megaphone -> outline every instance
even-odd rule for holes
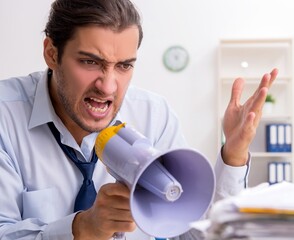
[[[110,174],[119,181],[125,184],[130,190],[130,206],[132,215],[138,227],[148,235],[160,238],[168,238],[177,236],[187,232],[190,228],[190,223],[199,220],[205,213],[208,209],[212,201],[215,190],[215,177],[213,169],[210,163],[205,156],[195,150],[187,148],[172,149],[165,152],[161,152],[153,147],[149,140],[143,135],[131,127],[127,127],[125,123],[121,123],[117,125],[108,127],[101,131],[96,139],[95,146],[95,150],[97,155],[107,168]]]

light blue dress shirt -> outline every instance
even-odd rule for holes
[[[72,232],[72,224],[75,214],[73,210],[74,201],[83,179],[81,173],[62,151],[47,126],[47,122],[53,121],[61,134],[61,141],[72,147],[76,150],[81,161],[89,161],[97,134],[93,133],[84,138],[80,147],[57,116],[52,106],[48,92],[47,71],[33,73],[25,77],[14,78],[0,81],[0,240],[33,239],[40,239],[61,240],[73,239]],[[116,118],[132,126],[148,138],[157,149],[164,150],[176,147],[186,147],[187,143],[182,135],[176,115],[169,107],[166,101],[158,95],[130,86],[118,115]],[[219,155],[216,167],[217,185],[216,190],[216,198],[222,198],[239,192],[244,186],[246,181],[247,167],[233,168],[225,165]],[[107,183],[116,181],[113,177],[107,173],[104,165],[98,160],[93,176],[96,189]],[[127,240],[150,239],[138,229],[133,233],[127,233]]]

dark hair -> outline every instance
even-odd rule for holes
[[[58,49],[58,60],[60,63],[66,43],[73,37],[77,28],[82,26],[95,24],[100,27],[110,28],[111,30],[120,32],[133,25],[138,26],[139,36],[139,40],[138,49],[140,45],[143,37],[143,34],[140,16],[134,5],[128,0],[57,0],[52,3],[48,21],[44,33],[53,40],[53,45]]]

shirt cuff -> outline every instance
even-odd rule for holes
[[[46,228],[43,233],[43,239],[46,240],[71,240],[73,239],[72,228],[72,223],[77,213],[73,213],[73,214],[67,216],[59,220],[48,224]]]
[[[225,164],[223,160],[220,152],[218,156],[216,166],[215,164],[216,186],[216,196],[217,200],[231,196],[236,195],[242,190],[247,187],[248,183],[248,175],[250,167],[251,154],[249,152],[248,156],[248,160],[246,165],[238,167],[228,166],[230,165]]]

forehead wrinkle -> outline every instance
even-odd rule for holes
[[[84,55],[89,57],[95,60],[96,61],[104,62],[106,64],[124,63],[127,63],[136,61],[136,58],[132,58],[119,61],[115,62],[108,61],[105,59],[95,54],[83,51],[82,51],[77,52],[81,55]]]
[[[132,59],[136,58],[137,53],[138,37],[138,29],[134,27],[131,27],[119,32],[114,31],[110,29],[97,27],[98,26],[86,26],[88,27],[79,28],[76,32],[71,46],[73,50],[82,55],[88,57],[105,64],[128,63]]]
[[[112,63],[108,61],[102,57],[99,56],[95,54],[83,51],[78,51],[78,54],[86,56],[91,58],[97,61],[101,61],[107,63]]]

